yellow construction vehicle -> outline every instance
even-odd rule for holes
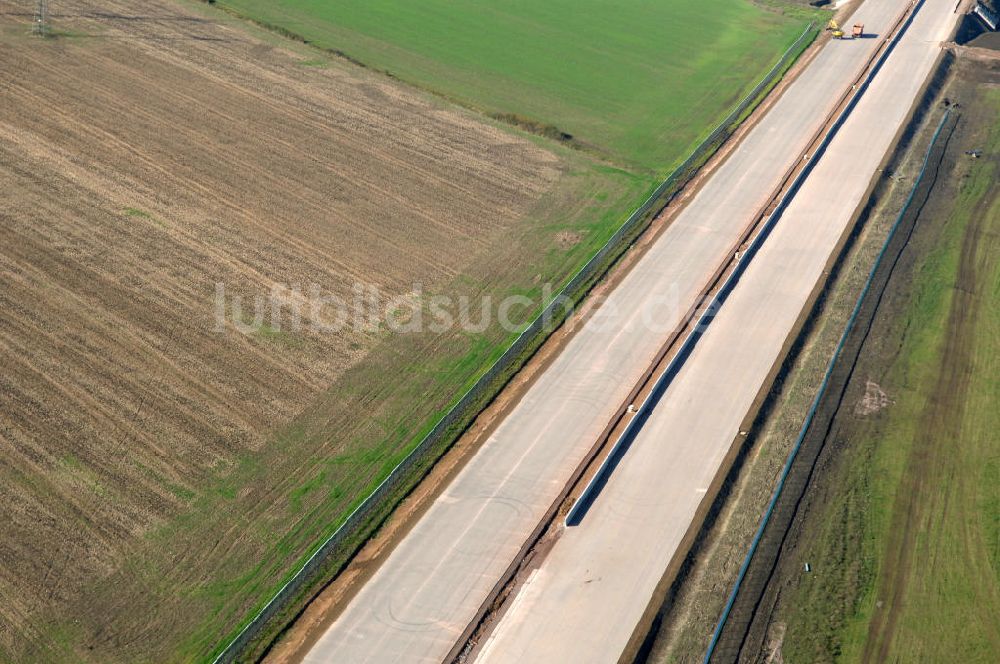
[[[860,23],[854,24],[849,38],[836,21],[830,20],[826,29],[831,32],[834,39],[859,39],[864,37],[864,24]]]

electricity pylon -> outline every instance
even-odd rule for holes
[[[34,34],[42,37],[46,37],[49,31],[48,20],[48,5],[47,0],[37,0],[35,16],[34,30]]]

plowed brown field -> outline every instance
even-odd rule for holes
[[[419,431],[468,376],[449,367],[503,336],[491,331],[480,342],[460,333],[397,339],[376,328],[323,333],[304,325],[296,331],[216,332],[214,301],[217,282],[231,295],[268,294],[275,285],[311,285],[349,300],[355,281],[376,285],[387,295],[405,294],[417,283],[432,292],[509,292],[565,276],[598,241],[612,209],[623,207],[646,184],[595,168],[581,156],[559,153],[361,68],[333,61],[310,62],[308,51],[168,0],[69,0],[51,4],[54,39],[30,37],[33,2],[0,0],[0,563],[0,660],[160,661],[203,657],[283,575],[296,557],[359,495],[395,451],[391,444]],[[566,247],[566,233],[589,240]]]

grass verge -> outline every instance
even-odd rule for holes
[[[793,551],[781,567],[781,598],[771,624],[770,649],[789,661],[991,661],[1000,647],[1000,628],[993,617],[1000,611],[1000,485],[995,481],[1000,453],[997,365],[998,352],[1000,261],[992,241],[1000,231],[1000,187],[996,185],[1000,157],[1000,128],[994,123],[1000,108],[1000,95],[995,86],[978,86],[966,65],[945,95],[962,101],[962,117],[947,158],[948,175],[933,191],[905,256],[905,268],[894,277],[850,386],[846,407],[834,427],[833,454],[799,527]],[[971,145],[985,152],[979,160],[963,154]]]

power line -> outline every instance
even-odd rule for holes
[[[47,0],[37,0],[34,25],[34,34],[45,38],[49,33],[48,8],[48,4]]]

